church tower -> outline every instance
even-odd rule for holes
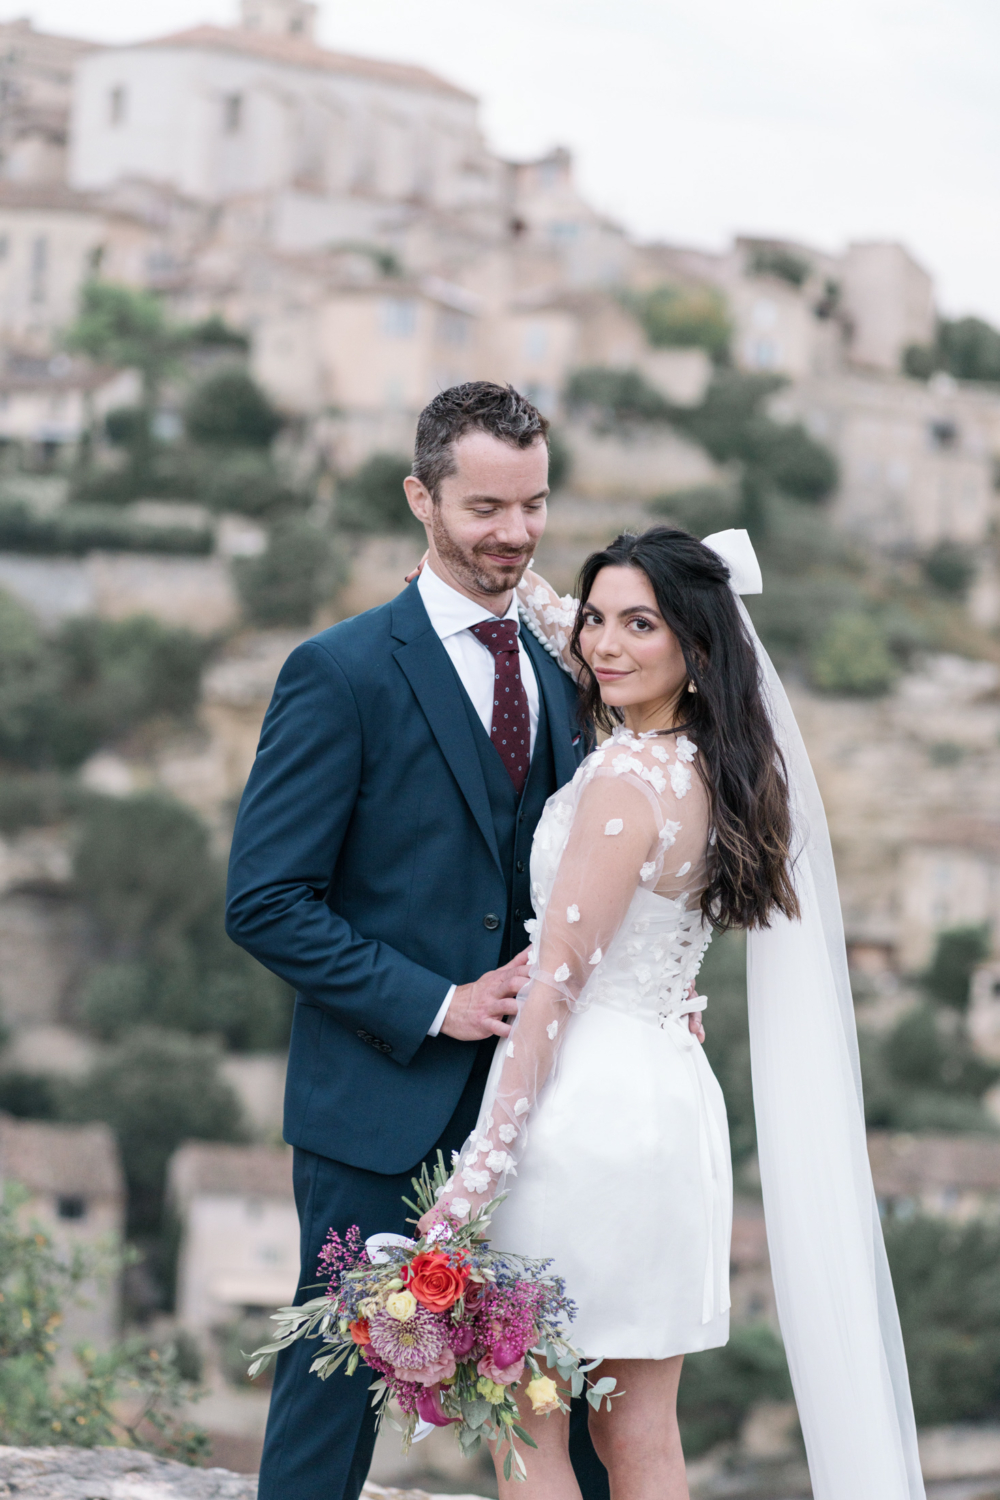
[[[315,30],[317,5],[306,0],[241,0],[241,25],[243,29],[264,34],[288,36],[315,42]]]

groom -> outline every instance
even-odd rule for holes
[[[407,499],[428,533],[429,564],[394,601],[322,632],[293,651],[278,679],[233,834],[226,926],[231,937],[297,990],[287,1076],[284,1135],[294,1148],[294,1186],[301,1231],[300,1302],[315,1294],[318,1256],[329,1229],[407,1232],[403,1195],[420,1163],[459,1148],[475,1123],[494,1047],[526,976],[523,921],[532,915],[528,867],[533,832],[547,797],[572,777],[583,754],[573,682],[527,631],[520,631],[514,590],[546,526],[547,421],[510,387],[475,381],[440,393],[421,413]],[[370,1464],[375,1432],[364,1369],[323,1382],[307,1372],[317,1346],[298,1343],[278,1358],[261,1470],[258,1500],[357,1500]],[[607,1496],[606,1479],[583,1428],[573,1441],[586,1500]]]

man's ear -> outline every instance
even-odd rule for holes
[[[432,516],[434,502],[429,492],[421,480],[411,475],[404,479],[403,484],[407,500],[411,510],[415,517],[425,525],[430,525]]]

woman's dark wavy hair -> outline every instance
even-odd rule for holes
[[[581,712],[586,722],[610,732],[621,720],[621,713],[602,702],[598,682],[582,657],[579,644],[585,606],[598,574],[607,566],[641,569],[651,584],[661,616],[678,639],[695,693],[683,693],[680,707],[684,722],[677,727],[691,734],[700,751],[696,764],[708,793],[714,840],[708,850],[708,883],[700,904],[709,923],[718,929],[767,927],[775,909],[792,918],[800,913],[791,875],[791,823],[786,768],[764,703],[758,657],[742,621],[729,581],[729,571],[722,559],[688,532],[660,525],[637,535],[622,532],[608,547],[589,556],[582,569],[578,589],[581,604],[571,642],[572,655],[581,666]]]

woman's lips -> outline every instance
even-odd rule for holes
[[[626,676],[631,675],[629,671],[621,671],[610,669],[595,668],[594,672],[599,681],[606,681],[611,682],[623,679]]]

